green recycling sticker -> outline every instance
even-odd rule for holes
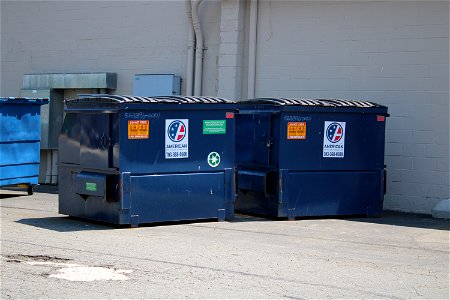
[[[226,120],[203,120],[203,134],[226,134]]]
[[[207,161],[210,166],[214,168],[215,167],[217,167],[220,163],[220,155],[216,152],[210,152],[208,156]]]
[[[89,191],[97,191],[96,183],[94,183],[86,182],[86,190]]]

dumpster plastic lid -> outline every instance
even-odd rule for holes
[[[284,106],[311,106],[334,107],[358,107],[362,108],[379,107],[385,107],[379,104],[367,101],[355,100],[327,99],[312,99],[290,98],[258,98],[239,102],[245,104],[268,104]]]
[[[0,97],[0,103],[7,103],[11,104],[16,103],[26,103],[30,104],[34,103],[39,104],[46,104],[50,101],[49,100],[48,98],[35,98],[17,97]]]
[[[67,100],[65,101],[73,103],[90,102],[99,102],[132,103],[176,103],[180,104],[203,103],[209,104],[222,103],[237,103],[233,101],[218,97],[194,96],[153,96],[149,97],[143,96],[112,95],[104,94],[81,94],[78,99]]]

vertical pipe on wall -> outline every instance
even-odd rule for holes
[[[47,184],[51,184],[52,176],[52,150],[46,150],[46,168],[45,179],[44,183]]]
[[[189,33],[188,34],[188,42],[187,63],[186,86],[186,96],[193,96],[193,79],[194,73],[193,75],[194,69],[194,32],[192,16],[192,4],[191,0],[186,0],[185,3],[186,9],[186,13],[188,20]]]
[[[199,96],[202,92],[202,80],[203,58],[203,36],[200,23],[199,16],[199,7],[202,1],[203,0],[194,0],[192,8],[192,14],[193,26],[195,34],[196,41],[195,60],[195,65],[194,88],[194,95]]]
[[[255,97],[255,92],[256,70],[256,57],[257,35],[257,27],[258,5],[258,0],[251,0],[250,6],[249,35],[249,45],[248,68],[248,79],[247,98],[251,99]]]
[[[50,152],[52,152],[51,175],[51,184],[57,184],[58,182],[58,150],[53,150]]]

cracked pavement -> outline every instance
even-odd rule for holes
[[[50,188],[41,187],[34,195],[28,197],[24,191],[0,190],[1,222],[1,299],[34,298],[72,298],[83,299],[108,298],[131,299],[154,298],[286,298],[295,299],[318,298],[429,298],[449,299],[449,222],[423,216],[387,213],[382,218],[310,219],[291,221],[276,221],[240,215],[232,222],[216,222],[180,223],[134,228],[119,228],[67,217],[57,213],[57,194]],[[53,277],[64,263],[118,270],[131,270],[127,274],[128,280],[71,281]]]

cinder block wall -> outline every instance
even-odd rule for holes
[[[14,96],[19,94],[23,73],[66,72],[118,72],[118,83],[117,94],[132,94],[132,81],[135,73],[174,73],[186,79],[186,65],[188,22],[186,17],[184,1],[1,1],[1,96]],[[220,9],[220,1],[205,1],[200,8],[201,22],[205,29],[205,66],[203,76],[203,95],[213,95],[217,94],[217,72],[216,63],[219,49]],[[185,82],[182,82],[182,91],[185,92]]]
[[[334,2],[276,1],[259,1],[256,96],[314,97],[329,97],[371,100],[389,106],[390,117],[387,121],[386,163],[388,170],[388,190],[384,208],[405,211],[428,213],[441,200],[449,197],[449,3],[433,1],[397,1],[375,2],[359,1],[355,2],[339,1]]]
[[[391,116],[387,121],[386,163],[388,170],[388,192],[384,208],[423,213],[429,213],[436,203],[449,197],[449,5],[446,1],[353,1],[267,1],[259,0],[256,96],[317,97],[329,97],[372,100],[389,106]],[[183,1],[1,1],[1,96],[19,95],[23,73],[105,71],[118,73],[118,94],[131,94],[133,75],[137,73],[174,73],[186,78],[187,23]],[[242,32],[243,25],[248,32],[248,5],[243,4],[244,0],[203,1],[200,12],[205,35],[205,52],[203,86],[203,95],[214,95],[226,91],[228,95],[246,94],[247,32]],[[229,44],[238,55],[231,65],[224,56],[231,52]],[[233,18],[245,18],[241,23]],[[236,91],[228,91],[228,87],[234,87]],[[186,89],[183,81],[182,92]]]

